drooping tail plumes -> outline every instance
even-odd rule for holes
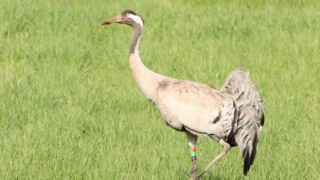
[[[242,127],[239,127],[235,137],[235,141],[236,141],[240,149],[240,151],[244,160],[244,167],[243,171],[244,175],[246,175],[254,161],[258,144],[258,129],[257,125],[253,122],[248,122],[247,120],[246,124],[242,124]]]
[[[263,101],[261,96],[256,87],[250,78],[249,79],[249,74],[240,69],[231,72],[225,83],[221,89],[222,91],[231,95],[234,99],[238,108],[238,123],[237,130],[234,136],[234,139],[238,145],[241,153],[244,159],[244,166],[243,173],[246,175],[254,161],[257,149],[259,133],[261,129],[264,124],[264,118]]]

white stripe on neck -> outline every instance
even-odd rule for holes
[[[136,16],[138,15],[129,14],[128,17],[132,19],[134,22],[138,24],[143,28],[143,22],[141,18],[142,17]]]
[[[140,38],[142,37],[139,37],[137,41],[137,43],[134,49],[134,53],[138,55],[139,55],[139,48]]]

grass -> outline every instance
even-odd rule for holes
[[[109,1],[87,1],[1,0],[0,5],[0,144],[0,179],[187,179],[190,166],[190,153],[186,143],[185,135],[168,128],[153,105],[145,99],[132,77],[128,63],[128,50],[131,37],[131,29],[125,26],[117,25],[104,28],[99,25],[100,21],[114,16],[128,8],[135,10],[143,16],[146,22],[144,34],[141,43],[141,56],[147,66],[154,71],[173,77],[201,82],[220,87],[230,71],[238,67],[248,70],[262,93],[265,102],[266,114],[266,123],[260,138],[259,150],[254,164],[246,178],[242,174],[242,161],[238,148],[234,148],[203,179],[320,179],[320,157],[319,122],[320,86],[320,69],[319,65],[320,39],[320,5],[317,0],[267,1],[211,1],[187,0],[153,2],[144,0],[136,2],[127,0],[119,2]],[[209,139],[200,139],[198,145],[198,164],[200,171],[221,150],[221,146]]]

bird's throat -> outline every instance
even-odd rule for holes
[[[152,71],[145,66],[142,61],[139,54],[139,46],[140,40],[142,33],[143,27],[137,24],[133,26],[133,34],[132,41],[130,47],[130,58],[129,56],[130,67],[137,83],[141,89],[143,93],[147,96],[148,99],[154,101],[156,100],[157,90],[160,81],[161,82],[164,78],[165,77]]]
[[[143,29],[143,26],[141,26],[137,24],[135,25],[133,25],[133,34],[131,43],[130,48],[130,55],[133,54],[139,54],[139,44]]]

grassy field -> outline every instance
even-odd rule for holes
[[[259,151],[247,177],[242,175],[243,161],[238,148],[234,148],[202,179],[320,179],[320,173],[320,105],[320,4],[317,0],[249,1],[216,0],[212,1],[163,0],[158,2],[144,0],[138,1],[126,0],[119,2],[114,1],[56,0],[0,0],[0,154],[0,179],[187,179],[191,162],[185,134],[177,132],[166,126],[158,111],[141,93],[131,74],[128,61],[128,51],[131,38],[131,27],[116,25],[108,27],[99,26],[101,21],[116,15],[125,9],[133,9],[145,18],[145,29],[141,44],[141,56],[147,66],[158,73],[181,79],[187,79],[221,87],[230,71],[240,66],[248,71],[264,97],[266,113],[266,122],[260,137]],[[203,169],[208,162],[220,152],[222,146],[210,139],[200,139],[197,146],[198,170]]]

